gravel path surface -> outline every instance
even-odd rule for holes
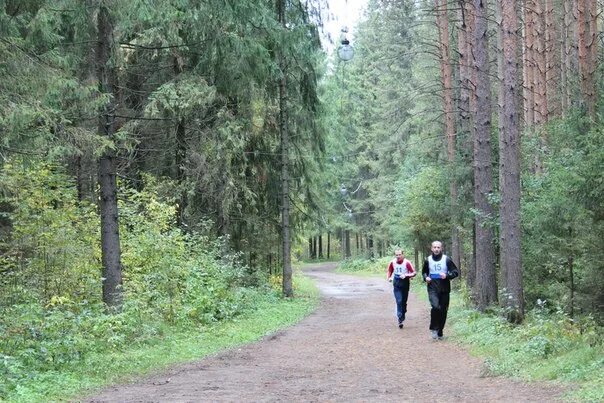
[[[96,396],[83,399],[90,402],[272,402],[388,402],[549,402],[560,401],[562,389],[548,384],[528,384],[499,377],[486,377],[482,362],[446,339],[439,341],[429,339],[428,322],[429,306],[411,293],[409,300],[407,318],[403,330],[396,327],[395,306],[390,285],[382,278],[368,278],[333,273],[334,264],[322,264],[306,268],[305,273],[315,280],[324,298],[318,310],[296,325],[251,344],[188,364],[181,365],[131,384],[110,387]],[[411,291],[423,292],[421,280],[417,278],[412,281]]]

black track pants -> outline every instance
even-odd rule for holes
[[[431,307],[431,316],[429,329],[438,331],[439,336],[441,336],[445,325],[449,303],[449,290],[442,287],[433,280],[434,284],[428,284],[428,294]]]

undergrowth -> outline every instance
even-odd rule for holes
[[[30,326],[37,324],[38,328],[23,329],[24,332],[39,332],[41,340],[30,343],[28,348],[22,349],[18,358],[3,354],[0,358],[0,401],[23,402],[39,402],[65,400],[116,382],[124,382],[145,374],[171,365],[201,358],[209,354],[256,340],[281,328],[299,321],[316,307],[318,300],[318,292],[309,280],[300,276],[295,276],[295,298],[282,298],[278,289],[251,289],[239,290],[240,308],[238,313],[225,320],[191,326],[169,323],[164,321],[137,323],[129,311],[116,315],[105,315],[100,312],[77,316],[54,313],[45,316],[33,310],[28,313]],[[54,339],[41,335],[53,328]],[[270,283],[279,284],[279,279],[273,279]],[[11,343],[10,339],[4,338],[3,343]]]
[[[506,321],[504,313],[496,309],[484,314],[461,306],[460,298],[455,298],[454,307],[450,311],[451,324],[454,334],[454,340],[470,346],[473,353],[484,358],[489,371],[494,375],[502,375],[530,381],[544,380],[560,382],[571,390],[564,397],[570,401],[604,402],[604,348],[601,336],[602,329],[590,316],[572,320],[561,311],[551,312],[538,308],[528,311],[523,325],[513,325]]]

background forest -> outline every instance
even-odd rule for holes
[[[602,170],[604,160],[600,102],[602,32],[598,29],[599,7],[595,2],[500,2],[483,9],[485,2],[423,3],[400,1],[372,1],[355,40],[355,58],[346,64],[340,63],[326,84],[326,102],[333,120],[327,140],[328,168],[327,189],[357,189],[353,194],[332,192],[332,211],[352,211],[351,217],[335,227],[344,230],[344,256],[352,255],[346,241],[351,233],[366,256],[391,255],[390,245],[403,245],[418,264],[429,251],[430,240],[443,239],[448,253],[464,268],[465,280],[471,299],[481,311],[499,302],[512,321],[521,321],[525,309],[535,308],[538,301],[573,317],[586,314],[603,319],[604,290],[601,241],[603,237]]]
[[[146,342],[175,328],[191,328],[235,317],[261,295],[293,295],[291,259],[375,259],[390,255],[394,245],[403,246],[418,266],[433,239],[443,239],[447,252],[461,266],[467,300],[481,311],[496,311],[512,323],[520,323],[535,309],[562,316],[569,329],[596,329],[604,319],[603,249],[604,229],[604,125],[602,121],[602,5],[595,0],[458,1],[369,0],[364,19],[355,30],[353,60],[345,62],[321,49],[322,21],[330,17],[327,3],[319,1],[207,0],[0,0],[0,377],[0,398],[16,391],[19,381],[50,369],[58,371],[94,353]]]

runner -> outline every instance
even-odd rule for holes
[[[393,291],[396,303],[396,309],[399,329],[402,329],[407,309],[407,303],[410,284],[409,278],[416,276],[416,272],[411,262],[404,257],[404,253],[402,249],[395,249],[395,258],[389,264],[387,271],[387,280],[393,282]]]
[[[427,285],[427,289],[431,308],[430,331],[432,339],[442,339],[444,326],[446,321],[450,296],[450,280],[459,276],[460,272],[452,260],[447,256],[442,254],[442,243],[439,241],[433,241],[431,247],[432,254],[425,259],[422,271],[422,275]]]

